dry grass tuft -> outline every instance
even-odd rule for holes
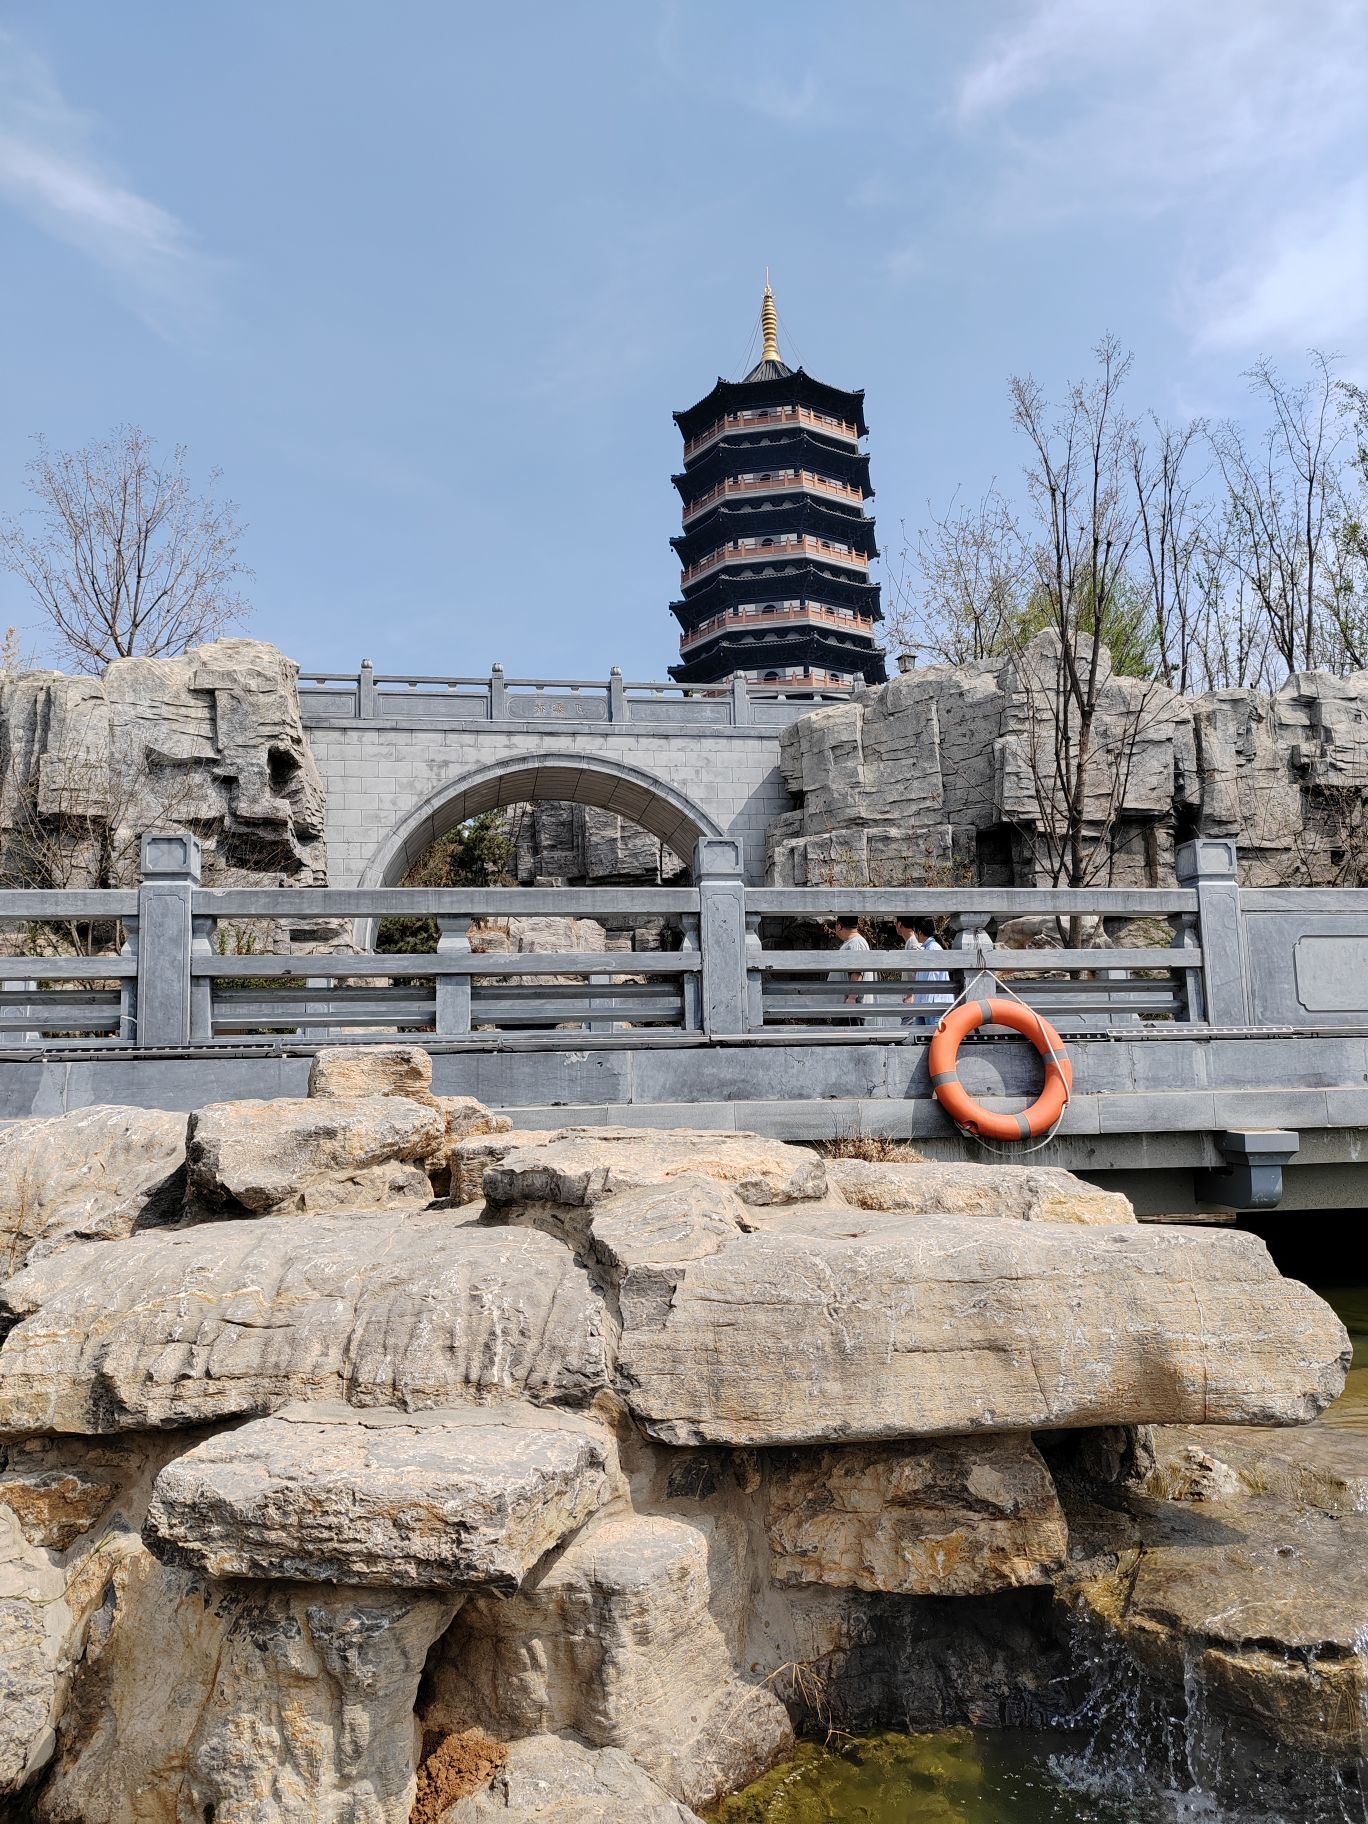
[[[815,1143],[815,1149],[822,1157],[838,1159],[854,1159],[877,1163],[923,1163],[925,1156],[909,1143],[887,1136],[856,1133],[839,1133],[831,1139]]]

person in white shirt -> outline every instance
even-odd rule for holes
[[[942,952],[943,948],[936,938],[932,921],[921,915],[903,915],[896,919],[896,929],[905,949],[929,952]],[[945,1007],[953,1004],[953,996],[947,992],[938,992],[915,989],[904,997],[905,1004],[928,1009]],[[942,969],[928,968],[904,972],[903,982],[912,984],[950,983],[950,973]],[[941,1014],[928,1012],[904,1017],[904,1024],[914,1026],[933,1025]]]
[[[857,916],[844,914],[836,916],[835,925],[842,952],[868,952],[870,946],[859,930]],[[827,981],[840,983],[853,982],[871,982],[875,979],[872,971],[835,970],[829,973]],[[870,1004],[872,997],[851,993],[846,996],[847,1005],[855,1006]],[[857,1024],[864,1023],[856,1016],[850,1023]]]

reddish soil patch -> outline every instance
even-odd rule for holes
[[[505,1748],[477,1729],[444,1735],[434,1731],[424,1734],[423,1757],[418,1770],[417,1790],[409,1824],[437,1824],[443,1812],[457,1800],[486,1787],[507,1759]]]

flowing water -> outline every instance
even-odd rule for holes
[[[707,1814],[719,1824],[1368,1824],[1368,1800],[1360,1789],[1343,1789],[1335,1778],[1316,1798],[1285,1805],[1250,1773],[1245,1800],[1217,1803],[1210,1786],[1240,1784],[1241,1767],[1222,1766],[1223,1732],[1195,1685],[1187,1691],[1186,1713],[1180,1720],[1156,1718],[1120,1662],[1100,1659],[1087,1668],[1093,1694],[1076,1720],[1087,1726],[1072,1732],[957,1730],[915,1735],[887,1734],[801,1745],[795,1758]],[[1368,1285],[1317,1287],[1345,1322],[1355,1348],[1345,1393],[1319,1423],[1368,1433]]]

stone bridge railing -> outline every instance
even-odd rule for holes
[[[483,678],[378,674],[367,660],[356,673],[301,672],[297,683],[305,724],[320,726],[357,721],[514,723],[553,722],[688,726],[782,726],[824,704],[846,700],[864,687],[804,686],[796,682],[758,687],[736,677],[722,684],[691,686],[667,682],[629,682],[615,666],[607,680],[556,680],[508,677],[498,664]]]
[[[8,1052],[88,1048],[144,1052],[414,1034],[470,1045],[597,1043],[604,1035],[651,1047],[727,1043],[766,1035],[851,1042],[925,1040],[928,1030],[906,1025],[904,972],[919,964],[903,950],[876,950],[858,961],[883,979],[861,984],[855,1009],[840,958],[800,934],[843,909],[886,920],[897,912],[928,911],[945,924],[948,948],[935,962],[978,994],[1001,981],[1068,1032],[1129,1035],[1368,1027],[1368,891],[1240,888],[1231,844],[1201,840],[1182,849],[1174,889],[786,889],[746,887],[733,841],[700,842],[694,886],[664,889],[211,889],[200,885],[198,845],[191,835],[146,836],[141,887],[121,892],[0,892],[0,921],[23,954],[0,956],[0,1047]],[[663,920],[671,948],[478,954],[470,945],[473,920],[555,915],[629,926]],[[320,955],[256,947],[295,921],[333,920],[359,944]],[[400,955],[373,948],[374,921],[395,915],[435,920],[435,951]],[[1037,919],[1054,933],[1054,948],[1015,948],[1007,921]],[[104,955],[51,954],[64,933],[104,940]],[[774,936],[796,924],[805,947],[779,947]],[[251,954],[224,954],[237,940],[242,929],[254,933]]]

